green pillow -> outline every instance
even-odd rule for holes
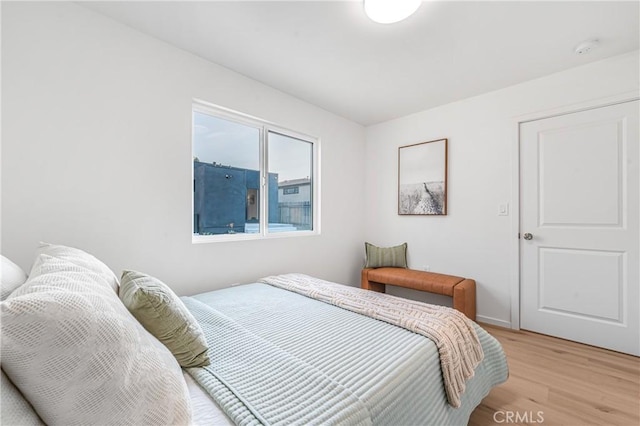
[[[155,278],[139,272],[127,270],[123,272],[120,285],[119,296],[126,307],[143,326],[169,349],[182,367],[196,367],[209,365],[210,361],[207,354],[208,348],[204,334],[199,324],[180,299],[166,284]]]
[[[365,268],[395,267],[404,268],[408,267],[406,256],[407,248],[407,243],[392,247],[378,247],[372,244],[365,242],[366,260]]]

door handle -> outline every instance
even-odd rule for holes
[[[533,239],[533,235],[530,233],[524,233],[523,238],[528,241]]]

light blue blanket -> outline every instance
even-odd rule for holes
[[[264,284],[250,284],[183,298],[184,302],[202,325],[208,340],[212,365],[205,368],[194,368],[187,370],[211,395],[235,423],[242,425],[261,424],[374,424],[387,425],[466,425],[471,413],[493,386],[506,380],[508,372],[504,353],[496,340],[478,326],[476,330],[486,356],[467,385],[460,408],[453,408],[447,403],[437,349],[429,339],[395,326],[284,290]]]

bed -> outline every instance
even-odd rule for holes
[[[113,293],[124,289],[107,267],[83,252],[49,245],[39,251],[29,279],[2,302],[2,368],[28,406],[34,407],[37,421],[54,424],[207,424],[224,425],[297,424],[456,425],[467,424],[470,414],[493,387],[507,380],[508,371],[505,356],[498,342],[475,323],[464,318],[480,351],[473,368],[458,386],[458,400],[452,395],[449,373],[445,374],[441,343],[425,336],[419,323],[394,316],[393,303],[409,303],[409,310],[434,309],[418,302],[396,301],[390,296],[328,282],[298,274],[265,278],[257,282],[177,299],[183,314],[196,321],[188,326],[201,332],[200,340],[206,344],[206,364],[187,367],[170,344],[137,317],[132,316]],[[87,353],[87,340],[67,341],[93,323],[105,324],[104,318],[116,318],[117,330],[108,336],[129,336],[107,344],[102,353],[92,348]],[[52,304],[54,309],[36,309],[33,313],[45,327],[38,333],[42,341],[25,341],[24,324],[35,322],[24,318],[24,311],[36,300]],[[40,424],[16,408],[23,408],[14,395],[7,408],[7,392],[3,392],[2,424],[23,417],[19,424]],[[58,361],[73,355],[79,361],[70,368],[73,378],[41,367],[42,363],[59,368],[50,362],[56,349],[62,351]],[[62,327],[56,325],[62,307],[73,312]],[[327,286],[329,293],[305,287],[308,283]],[[135,349],[113,349],[123,339]],[[382,310],[370,310],[371,303],[383,306]],[[53,385],[61,396],[51,397]],[[459,364],[464,354],[451,357]],[[104,399],[83,397],[92,393]],[[26,365],[35,357],[41,358],[32,365]],[[54,385],[46,380],[56,376]],[[128,376],[119,377],[123,369]],[[110,363],[120,365],[117,371]]]

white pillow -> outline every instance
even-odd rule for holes
[[[46,424],[188,424],[191,419],[189,395],[180,367],[168,349],[144,329],[127,310],[110,287],[105,285],[100,275],[63,259],[45,255],[39,255],[28,282],[1,304],[2,339],[1,344],[3,370],[31,403]]]
[[[92,255],[82,250],[76,248],[40,242],[39,247],[36,251],[36,258],[41,254],[46,254],[53,257],[66,260],[78,266],[86,268],[95,273],[99,274],[105,282],[109,284],[117,294],[119,287],[119,282],[117,277],[109,267]],[[32,269],[31,274],[38,271]]]
[[[45,425],[38,416],[31,405],[9,379],[2,370],[0,381],[0,395],[1,399],[0,424],[9,425],[18,425],[22,426],[35,425]]]
[[[30,278],[21,286],[9,295],[8,300],[21,296],[41,292],[46,293],[54,289],[71,291],[72,292],[86,292],[86,291],[98,293],[105,297],[109,297],[113,295],[113,289],[110,284],[106,282],[103,276],[84,267],[73,263],[67,260],[51,256],[47,254],[41,254],[35,259]],[[46,276],[46,280],[43,279],[42,276]]]
[[[16,264],[4,256],[1,256],[0,283],[0,300],[5,300],[13,291],[24,283],[27,279],[27,274]]]

